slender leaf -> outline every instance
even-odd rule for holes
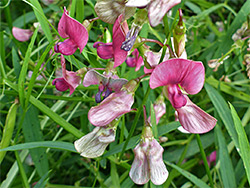
[[[225,138],[221,130],[220,126],[216,126],[215,128],[215,132],[218,142],[219,151],[220,171],[224,187],[237,187],[236,182],[234,170],[227,148],[227,146]]]
[[[230,110],[226,102],[222,96],[220,95],[218,91],[208,84],[205,84],[205,88],[215,108],[223,122],[227,129],[227,130],[232,138],[236,147],[239,148],[239,146],[238,137],[236,132]]]
[[[229,103],[231,111],[235,126],[238,135],[239,143],[239,148],[236,149],[240,151],[239,152],[243,161],[243,162],[246,172],[249,184],[250,184],[250,147],[248,139],[246,133],[239,117],[232,104]]]
[[[205,188],[209,188],[209,186],[201,180],[194,175],[183,169],[179,167],[172,163],[165,161],[165,163],[169,166],[170,166],[175,169],[184,176],[192,182],[199,187]]]

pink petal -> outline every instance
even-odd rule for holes
[[[127,57],[126,62],[126,64],[130,67],[135,67],[136,65],[136,61],[135,57]]]
[[[66,38],[68,38],[69,37],[76,46],[80,49],[80,54],[86,45],[88,40],[88,32],[84,26],[79,22],[68,15],[68,12],[64,6],[64,12],[59,22],[58,27],[58,31],[61,37]]]
[[[131,7],[143,7],[147,5],[152,1],[150,0],[128,0],[126,4],[126,6]]]
[[[115,78],[117,79],[110,78],[109,81],[108,88],[112,89],[112,90],[117,92],[120,91],[124,84],[125,85],[128,81],[126,79],[120,78]]]
[[[203,62],[199,62],[183,59],[171,59],[164,62],[163,62],[156,67],[152,73],[150,79],[150,87],[153,89],[160,86],[173,85],[180,84],[183,89],[188,93],[191,94],[195,94],[199,92],[202,88],[204,83],[205,73],[204,67],[202,63]]]
[[[182,93],[179,86],[177,85],[168,85],[167,88],[167,96],[172,105],[175,109],[180,108],[186,105],[187,101],[183,94]]]
[[[15,39],[17,39],[17,40],[22,42],[27,41],[28,41],[33,34],[33,32],[31,30],[27,29],[23,29],[15,27],[12,28],[12,33]]]
[[[56,85],[55,86],[58,91],[65,91],[69,89],[69,85],[68,84],[65,80],[64,78],[57,78],[52,81],[52,85]]]
[[[152,0],[149,6],[148,13],[149,21],[151,25],[151,26],[155,27],[156,26],[160,23],[164,16],[168,11],[169,10],[174,6],[182,2],[180,1],[182,0],[154,0],[153,2]]]
[[[123,15],[120,15],[117,19],[113,27],[113,43],[114,61],[114,67],[116,67],[122,64],[126,59],[128,52],[121,49],[122,43],[123,42],[125,41],[127,32],[129,31],[128,26],[126,21],[123,21]]]
[[[178,117],[181,124],[184,129],[191,133],[196,133],[200,134],[201,133],[205,133],[211,130],[216,124],[217,120],[213,117],[207,113],[205,112],[196,105],[186,96],[185,97],[187,100],[187,104],[181,108],[176,109],[178,113]]]
[[[60,53],[64,55],[70,55],[74,54],[78,47],[77,46],[74,41],[70,39],[66,39],[64,42],[60,42],[58,43],[54,46],[54,50],[56,53]]]
[[[99,85],[102,80],[106,79],[105,83],[106,81],[107,83],[108,78],[103,75],[102,75],[96,71],[92,69],[93,70],[88,71],[85,75],[84,77],[83,84],[86,88],[87,87],[91,85]]]
[[[103,126],[107,125],[111,122],[116,118],[123,114],[127,113],[131,111],[131,108],[134,102],[134,99],[132,93],[128,93],[127,91],[119,91],[121,92],[116,92],[111,94],[105,99],[97,106],[91,108],[88,113],[88,118],[91,123],[95,126]]]
[[[113,46],[113,44],[111,43],[105,43],[99,42],[95,42],[93,46],[95,48],[97,48],[97,53],[100,58],[105,59],[109,59],[114,57]]]
[[[158,185],[159,185],[163,184],[166,180],[168,176],[168,172],[162,158],[163,152],[164,150],[160,144],[154,139],[150,142],[150,144],[147,156],[150,168],[150,178],[153,184]]]
[[[134,183],[141,185],[147,183],[149,180],[149,168],[147,159],[146,154],[140,142],[133,150],[135,155],[134,160],[131,167],[129,174],[130,177]],[[145,146],[147,149],[148,144],[147,142],[147,146]]]

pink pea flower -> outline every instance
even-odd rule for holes
[[[134,92],[137,87],[138,84],[136,80],[131,80],[120,89],[122,90],[113,93],[103,100],[100,104],[96,106],[91,108],[88,113],[88,118],[91,123],[95,126],[103,126],[107,125],[117,118],[124,114],[129,112],[133,110],[131,108],[134,102]]]
[[[97,48],[97,52],[98,56],[104,59],[107,59],[114,58],[114,67],[116,67],[122,64],[125,60],[127,56],[128,52],[121,49],[122,44],[126,37],[126,33],[129,31],[128,26],[126,21],[123,21],[123,15],[120,15],[115,22],[113,26],[113,38],[112,36],[113,42],[111,43],[106,43],[98,42],[94,43],[93,47],[96,48]]]
[[[57,53],[60,53],[64,55],[70,55],[74,54],[78,47],[81,53],[86,45],[88,40],[88,32],[84,26],[79,22],[68,15],[68,12],[64,6],[64,12],[59,22],[58,27],[58,31],[61,37],[63,38],[67,38],[65,41],[57,43],[54,47],[54,51]]]
[[[126,6],[131,7],[143,7],[147,6],[148,8],[148,16],[150,24],[153,27],[157,26],[161,21],[166,13],[174,6],[182,2],[180,1],[182,0],[128,0],[126,4]]]
[[[22,42],[27,41],[30,39],[33,34],[33,32],[29,29],[22,29],[17,27],[13,27],[12,29],[12,33],[15,39],[17,39],[17,40]]]
[[[198,93],[202,88],[204,83],[205,71],[202,62],[197,62],[189,60],[183,59],[170,59],[158,65],[153,71],[151,75],[149,84],[152,89],[156,88],[160,86],[164,86],[164,91],[169,100],[178,113],[178,118],[183,128],[189,132],[194,133],[205,133],[211,130],[216,124],[217,120],[205,112],[189,100],[188,96],[184,93],[182,91],[179,86],[187,93],[193,95]]]
[[[62,72],[62,76],[64,77],[54,79],[52,82],[53,86],[54,84],[56,88],[58,91],[65,91],[69,89],[70,89],[70,95],[74,92],[75,88],[79,85],[81,81],[81,77],[79,76],[77,72],[71,71],[67,71],[66,68],[65,59],[63,55],[61,55],[61,60]]]
[[[95,97],[96,102],[99,103],[102,101],[102,95],[104,100],[106,98],[114,91],[116,92],[120,91],[124,84],[126,84],[128,81],[125,79],[119,78],[118,76],[114,75],[109,75],[111,74],[105,75],[107,74],[101,74],[96,71],[92,69],[86,73],[83,81],[83,85],[86,87],[90,86],[91,85],[99,85],[99,90]]]
[[[92,132],[91,132],[84,136],[74,142],[74,145],[76,149],[81,155],[81,156],[89,158],[95,158],[101,156],[104,152],[106,148],[109,144],[110,143],[115,141],[116,126],[106,126],[104,127],[95,127]]]
[[[216,151],[214,151],[207,157],[207,161],[209,166],[210,167],[212,163],[216,163],[216,158],[217,154]]]
[[[135,70],[135,71],[139,71],[140,68],[143,64],[143,59],[140,55],[139,57],[139,52],[136,48],[132,53],[132,56],[134,57],[127,57],[126,62],[126,64],[130,67],[136,67]]]
[[[133,182],[140,185],[143,184],[147,183],[150,179],[154,185],[159,185],[163,184],[166,180],[168,176],[168,172],[162,158],[162,155],[164,150],[162,146],[153,138],[151,127],[147,126],[146,127],[146,131],[143,132],[142,138],[139,144],[135,147],[133,151],[134,151],[135,157],[130,170],[129,175]]]

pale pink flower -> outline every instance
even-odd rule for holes
[[[66,70],[66,66],[65,59],[63,55],[61,55],[61,60],[62,72],[62,76],[64,77],[54,79],[52,82],[53,86],[54,84],[56,88],[58,91],[65,91],[69,89],[70,89],[70,95],[74,92],[75,88],[79,85],[81,81],[81,77],[79,76],[77,72],[72,71],[68,71]]]
[[[33,34],[33,32],[29,29],[22,29],[17,27],[13,27],[12,29],[12,33],[15,39],[17,39],[17,40],[22,42],[27,41],[30,39]]]
[[[125,60],[127,56],[128,52],[121,49],[122,43],[125,41],[126,35],[129,29],[126,21],[123,21],[123,15],[120,15],[117,19],[113,26],[113,37],[112,35],[113,42],[111,43],[106,43],[98,42],[94,43],[93,47],[96,48],[97,48],[97,52],[98,56],[104,59],[107,59],[114,58],[114,67],[116,67],[122,64]]]
[[[160,119],[166,112],[166,105],[164,101],[164,99],[162,95],[160,95],[156,100],[153,105],[155,113],[156,120],[156,124],[158,124]],[[149,122],[151,122],[151,116],[149,116],[148,121]]]
[[[202,110],[200,108],[190,101],[186,94],[182,92],[179,86],[187,93],[193,95],[198,93],[202,88],[204,83],[205,73],[204,67],[202,63],[184,59],[170,59],[158,65],[153,71],[150,78],[150,86],[152,89],[156,88],[160,86],[164,86],[163,90],[171,103],[178,113],[178,118],[180,122],[184,129],[192,133],[204,133],[210,131],[216,124],[217,120]]]
[[[148,16],[150,24],[154,27],[158,25],[161,21],[166,13],[174,6],[182,2],[180,1],[182,0],[128,0],[126,4],[126,6],[131,7],[143,7],[147,6],[148,8]]]
[[[58,27],[58,31],[59,35],[63,38],[68,38],[62,42],[57,43],[54,47],[54,51],[57,53],[60,53],[64,55],[70,55],[74,54],[77,49],[79,48],[80,52],[81,53],[86,45],[88,40],[88,32],[86,28],[79,22],[68,15],[68,12],[64,6],[64,12],[59,22]]]
[[[110,143],[115,141],[116,126],[107,126],[105,127],[95,127],[92,132],[91,132],[84,136],[74,142],[74,145],[76,149],[80,154],[81,156],[89,158],[95,158],[101,156],[104,152],[106,148],[109,144]]]

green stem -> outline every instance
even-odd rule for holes
[[[148,87],[145,95],[143,99],[142,103],[139,108],[136,114],[135,119],[133,122],[132,126],[129,132],[128,138],[127,138],[125,143],[122,149],[122,151],[119,156],[119,160],[120,162],[121,158],[123,155],[125,151],[129,141],[132,136],[134,132],[138,121],[142,111],[143,107],[144,103],[145,104],[151,90],[150,86],[148,84]]]
[[[200,150],[202,158],[204,163],[205,169],[209,179],[210,185],[212,188],[214,188],[213,180],[211,175],[210,168],[209,168],[205,152],[201,142],[200,135],[198,134],[196,134],[197,143],[198,143]]]
[[[24,168],[22,164],[21,160],[17,151],[15,151],[15,154],[18,165],[20,171],[20,175],[21,174],[24,185],[25,188],[29,188],[30,187],[28,181]]]

